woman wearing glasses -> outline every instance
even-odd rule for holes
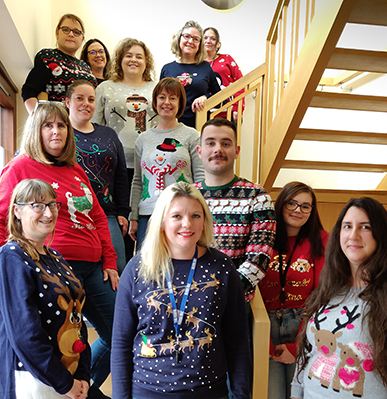
[[[161,72],[160,80],[165,77],[173,77],[178,78],[185,88],[187,100],[186,106],[183,114],[179,119],[179,121],[190,127],[196,127],[195,111],[203,109],[205,102],[211,95],[221,91],[215,75],[210,65],[205,61],[207,56],[203,38],[203,32],[201,27],[197,22],[190,20],[173,37],[171,44],[172,53],[177,57],[177,61],[164,65]]]
[[[61,18],[56,28],[57,49],[42,49],[35,57],[34,66],[28,75],[25,83],[22,88],[22,96],[28,112],[31,113],[34,108],[40,93],[47,93],[48,100],[53,101],[64,101],[67,89],[71,82],[78,79],[85,79],[97,86],[97,82],[91,71],[90,67],[83,61],[75,57],[76,53],[82,44],[85,32],[82,20],[74,14],[65,14]]]
[[[100,206],[84,171],[76,162],[74,134],[65,105],[51,101],[39,103],[28,119],[23,134],[23,140],[20,154],[14,158],[4,167],[0,176],[0,244],[4,243],[9,233],[6,226],[7,212],[10,196],[14,186],[23,179],[32,178],[44,179],[53,187],[62,205],[58,215],[55,236],[51,245],[59,251],[71,266],[77,278],[81,281],[86,293],[86,301],[82,312],[96,329],[99,337],[92,345],[91,376],[95,384],[91,388],[102,384],[110,373],[110,350],[115,297],[118,284],[118,276],[116,262],[116,254],[112,245],[106,215]]]
[[[325,262],[324,251],[329,236],[323,229],[316,206],[316,197],[311,187],[301,182],[290,182],[283,187],[275,203],[275,209],[277,216],[277,229],[273,255],[265,278],[260,282],[259,286],[271,323],[271,340],[269,368],[269,382],[268,399],[290,399],[290,385],[295,369],[296,339],[302,319],[305,301],[318,284],[319,276]]]
[[[80,282],[75,276],[70,266],[56,250],[50,248],[60,207],[55,190],[50,184],[38,179],[27,179],[22,181],[14,188],[9,207],[8,222],[9,237],[7,242],[0,250],[0,289],[2,293],[0,300],[0,356],[2,360],[2,373],[0,373],[0,397],[9,399],[24,398],[65,398],[82,399],[87,397],[90,377],[90,349],[87,343],[87,330],[80,313],[85,302],[85,293]]]
[[[84,46],[81,53],[81,60],[85,61],[90,67],[93,74],[96,78],[98,83],[99,84],[108,79],[109,79],[110,55],[105,45],[98,39],[94,38],[87,41]]]

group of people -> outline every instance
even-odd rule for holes
[[[249,304],[259,288],[270,318],[269,399],[306,398],[329,398],[338,393],[344,397],[383,397],[387,392],[385,333],[387,313],[384,309],[387,273],[384,239],[387,232],[387,211],[373,198],[352,199],[346,204],[329,238],[320,221],[316,197],[311,187],[299,181],[285,184],[274,204],[264,188],[234,174],[234,163],[240,154],[235,124],[222,117],[209,120],[198,133],[194,128],[195,114],[209,96],[220,90],[213,69],[218,64],[224,87],[242,76],[231,56],[219,54],[219,33],[214,27],[203,31],[195,21],[188,21],[172,40],[172,50],[178,60],[163,67],[159,83],[154,82],[154,62],[148,47],[136,39],[121,40],[111,61],[107,48],[97,38],[86,42],[79,61],[75,56],[84,38],[83,22],[73,14],[64,15],[56,28],[58,49],[46,49],[37,54],[34,67],[23,86],[23,97],[30,115],[25,126],[20,154],[7,164],[0,175],[0,283],[0,348],[6,372],[0,375],[0,396],[9,398],[104,397],[99,388],[112,369],[113,397],[138,399],[166,397],[224,399],[231,393],[236,399],[250,399],[252,390],[252,317]],[[95,328],[100,337],[89,347],[84,316]],[[125,240],[137,240],[136,256],[132,257]],[[46,92],[49,101],[38,101],[39,92]]]

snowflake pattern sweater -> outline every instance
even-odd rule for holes
[[[38,261],[33,261],[16,242],[11,241],[0,248],[0,356],[2,363],[0,377],[0,398],[16,399],[15,386],[15,374],[28,372],[43,383],[52,387],[60,394],[66,394],[72,387],[74,378],[89,381],[90,377],[90,349],[88,345],[81,353],[75,352],[73,346],[78,339],[78,327],[87,341],[87,330],[80,316],[85,297],[82,287],[69,266],[57,251],[50,250],[52,257],[43,254]],[[68,286],[53,272],[52,262],[56,263],[57,268],[72,282],[76,291],[76,308],[79,324],[70,322],[74,301],[71,296]]]
[[[309,322],[307,330],[307,338],[312,348],[307,366],[301,373],[297,382],[296,373],[292,383],[291,398],[299,398],[330,399],[338,396],[343,399],[356,397],[368,399],[387,398],[387,388],[383,384],[377,372],[373,370],[373,353],[372,342],[368,332],[369,327],[366,322],[362,324],[365,313],[365,306],[363,301],[358,297],[363,288],[352,288],[346,298],[341,295],[331,300],[329,304],[321,308]]]
[[[25,83],[22,88],[22,96],[24,101],[33,97],[37,97],[40,92],[47,92],[49,101],[64,101],[68,87],[73,81],[77,80],[84,79],[97,86],[97,80],[92,74],[90,67],[83,61],[75,57],[68,55],[57,49],[42,49],[35,57],[34,66],[28,75]]]
[[[146,82],[142,87],[129,87],[120,82],[115,82],[108,80],[97,86],[96,93],[96,107],[94,115],[91,121],[112,128],[117,134],[123,146],[125,155],[127,168],[134,169],[134,154],[135,142],[140,133],[144,132],[151,127],[157,125],[157,118],[152,108],[152,95],[156,82]]]
[[[113,395],[114,399],[125,399],[133,397],[140,399],[157,399],[161,398],[190,399],[202,398],[217,399],[227,395],[226,372],[229,373],[234,399],[250,399],[252,380],[252,367],[248,344],[247,323],[242,289],[234,265],[229,258],[213,248],[199,258],[184,314],[181,330],[182,342],[182,354],[181,363],[176,364],[174,348],[175,333],[171,306],[167,288],[162,288],[154,284],[147,284],[137,275],[141,259],[139,254],[132,258],[121,277],[116,303],[113,333],[112,356],[112,375]],[[191,266],[191,260],[173,260],[174,272],[173,282],[178,310]]]
[[[59,212],[52,246],[60,252],[66,260],[77,260],[93,262],[98,262],[102,257],[103,268],[109,268],[116,269],[116,254],[112,245],[106,215],[100,206],[83,169],[77,163],[73,167],[65,166],[44,165],[24,155],[20,154],[9,162],[3,169],[0,176],[0,242],[4,243],[8,236],[6,221],[8,208],[13,188],[23,179],[34,178],[42,179],[52,185],[58,196],[56,200],[62,204]]]
[[[204,177],[204,171],[203,166],[196,149],[200,142],[199,134],[196,130],[181,123],[176,127],[171,129],[161,130],[152,128],[140,135],[136,141],[136,153],[135,174],[132,182],[131,199],[131,204],[132,212],[130,218],[132,220],[138,220],[138,215],[151,215],[159,195],[164,188],[178,181],[184,181],[190,183],[201,181]]]
[[[207,187],[204,181],[195,185],[202,193],[213,215],[214,233],[219,250],[231,257],[237,267],[245,290],[246,300],[251,300],[254,296],[255,288],[258,282],[264,277],[271,258],[275,239],[276,223],[275,213],[271,198],[265,189],[245,179],[235,176],[231,182],[225,185],[217,187]]]
[[[124,153],[122,145],[115,132],[109,127],[94,124],[94,131],[89,133],[83,133],[74,129],[76,144],[77,163],[82,167],[90,181],[92,187],[102,208],[107,215],[122,216],[128,219],[129,211],[129,186]]]

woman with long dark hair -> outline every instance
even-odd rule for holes
[[[300,334],[297,354],[298,366],[292,385],[292,398],[330,398],[338,396],[342,398],[365,397],[369,399],[387,397],[387,351],[386,342],[387,320],[387,247],[385,243],[387,232],[387,210],[373,198],[363,197],[350,199],[340,214],[331,234],[326,251],[326,261],[318,287],[311,295],[306,304],[303,327]]]
[[[93,39],[89,39],[85,44],[81,52],[81,59],[89,65],[92,72],[96,79],[99,84],[108,79],[109,79],[110,57],[109,51],[105,45],[101,40],[95,38]]]
[[[283,399],[290,398],[290,384],[292,380],[295,368],[296,338],[302,319],[302,314],[305,301],[313,290],[317,287],[319,276],[324,264],[324,250],[328,235],[323,229],[318,213],[316,197],[311,187],[301,182],[294,181],[285,185],[278,196],[275,205],[277,220],[277,230],[273,256],[271,260],[265,277],[259,285],[271,323],[271,339],[269,369],[269,382],[268,399]]]

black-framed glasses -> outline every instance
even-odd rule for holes
[[[72,31],[75,37],[79,37],[79,36],[83,35],[83,32],[77,29],[70,29],[69,27],[63,26],[58,29],[61,29],[64,34],[69,35]]]
[[[192,39],[192,40],[195,44],[199,44],[201,40],[201,38],[194,36],[191,35],[187,33],[183,34],[182,33],[182,37],[186,40],[188,41]]]
[[[47,206],[48,207],[52,213],[56,213],[60,210],[61,204],[61,202],[60,202],[52,201],[54,202],[46,203],[41,202],[25,203],[17,203],[17,205],[22,206],[27,206],[27,205],[31,206],[34,212],[37,213],[44,213],[44,212]]]
[[[285,203],[285,208],[291,211],[294,211],[299,207],[302,213],[308,214],[312,212],[313,207],[314,206],[308,203],[304,203],[300,204],[293,200],[289,200],[289,201]]]
[[[105,50],[103,49],[101,49],[97,51],[96,50],[92,50],[88,51],[88,54],[95,56],[98,54],[100,55],[104,55],[105,54]]]

